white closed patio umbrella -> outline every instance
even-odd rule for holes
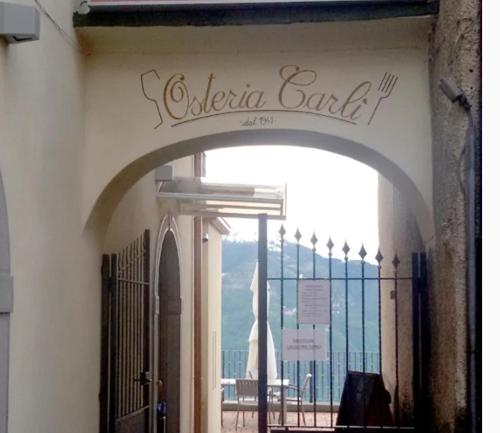
[[[256,264],[250,288],[253,293],[252,308],[255,320],[255,321],[251,329],[248,341],[249,343],[249,349],[246,376],[254,379],[258,379],[258,262]],[[277,367],[276,363],[275,346],[268,320],[267,325],[267,371],[269,380],[274,380],[277,376]],[[269,315],[269,283],[267,283],[267,287],[268,313]]]

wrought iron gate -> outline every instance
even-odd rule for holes
[[[103,255],[102,270],[102,318],[100,414],[100,433],[150,433],[150,427],[150,280],[150,241],[149,230],[145,232],[117,254]]]
[[[429,336],[426,326],[426,257],[424,253],[414,253],[408,263],[402,263],[397,254],[385,261],[380,249],[370,261],[364,246],[355,256],[346,242],[341,248],[343,259],[334,259],[334,243],[329,238],[325,244],[328,257],[320,257],[317,250],[318,240],[314,234],[310,240],[310,248],[301,245],[302,234],[298,229],[291,244],[285,241],[285,228],[280,229],[279,275],[268,275],[267,217],[261,214],[259,223],[259,433],[278,432],[350,431],[393,430],[422,431],[422,393],[425,388],[425,353]],[[292,393],[284,375],[284,347],[278,370],[278,377],[270,387],[267,375],[267,284],[274,285],[274,293],[279,293],[280,337],[283,346],[283,335],[291,330],[301,336],[308,334],[325,334],[323,341],[326,352],[325,359],[329,364],[329,402],[317,402],[317,359],[295,361],[295,378],[298,389]],[[312,320],[307,324],[299,323],[299,310],[305,302],[299,303],[299,287],[314,286],[305,282],[321,282],[326,301],[323,311],[328,317],[328,322]],[[378,362],[374,365],[367,362],[367,342],[378,347]],[[339,351],[341,345],[345,353],[342,371],[334,367],[332,354]],[[342,381],[343,390],[339,408],[333,397],[333,381]],[[360,363],[354,363],[348,355],[352,350],[353,344],[358,344],[362,357]],[[294,269],[284,267],[284,253],[295,258]],[[269,423],[268,410],[277,411],[282,415],[277,422]],[[311,254],[309,269],[303,269],[301,265],[304,254]],[[370,313],[378,319],[367,327],[367,305],[371,305]],[[295,407],[296,413],[287,413],[290,405]],[[385,386],[383,378],[389,378],[390,386]],[[362,305],[353,305],[354,299]],[[323,266],[317,266],[320,258]],[[280,392],[275,392],[277,383]],[[306,424],[306,406],[308,411]]]

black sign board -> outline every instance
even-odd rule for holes
[[[341,426],[393,426],[394,424],[390,406],[391,398],[389,393],[385,388],[381,374],[365,373],[350,371],[346,377],[342,394],[336,425]]]

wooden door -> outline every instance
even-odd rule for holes
[[[158,433],[179,433],[180,405],[180,342],[181,338],[180,321],[181,309],[180,286],[179,258],[176,241],[172,232],[168,231],[163,240],[160,258],[159,277],[159,296],[160,300],[158,344],[159,350],[159,360],[158,377],[162,384],[162,391],[159,395],[159,402],[165,404],[166,410],[166,416],[158,422]]]

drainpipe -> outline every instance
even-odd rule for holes
[[[481,211],[481,145],[475,125],[471,110],[471,105],[464,93],[456,84],[441,78],[440,88],[452,103],[458,103],[464,110],[468,118],[468,125],[463,150],[461,156],[464,160],[464,185],[462,185],[465,198],[466,255],[467,311],[467,414],[468,432],[475,433],[481,431],[481,297],[481,248],[482,244]]]
[[[193,296],[194,320],[194,390],[194,433],[201,433],[202,390],[202,386],[201,339],[201,324],[202,316],[201,312],[202,282],[202,217],[196,216],[194,219],[194,292]]]

